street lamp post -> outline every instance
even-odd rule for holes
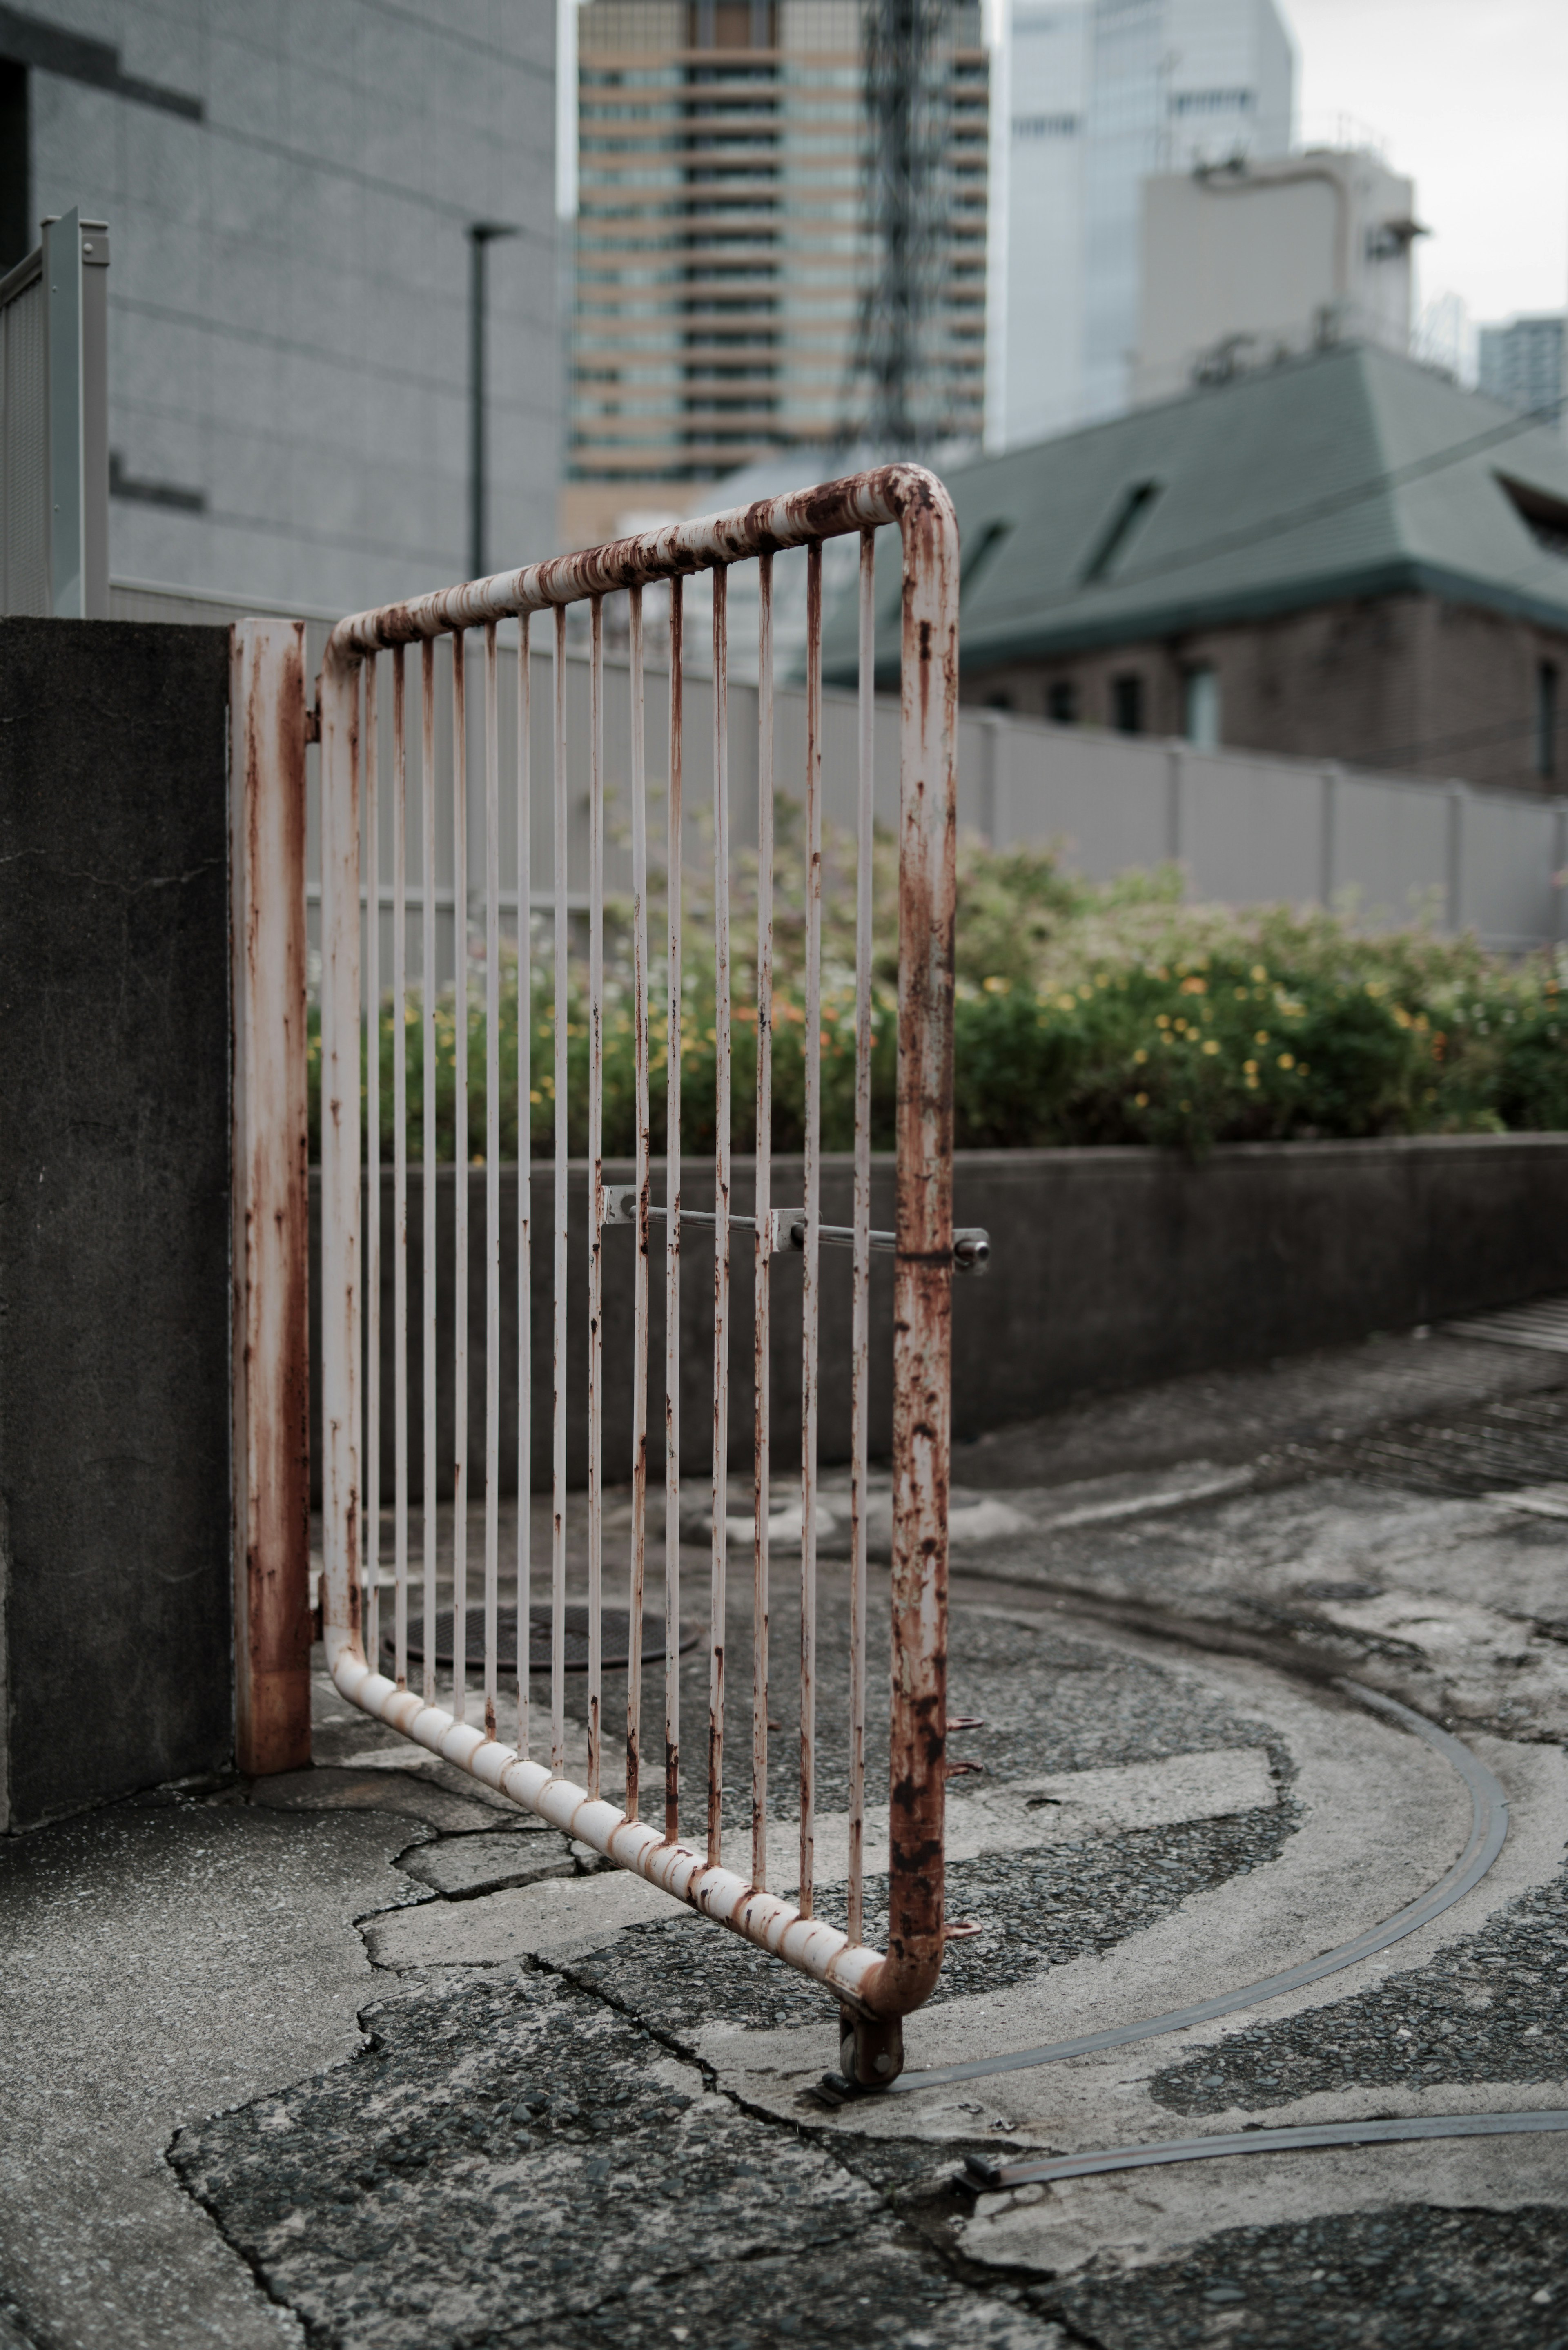
[[[487,402],[486,381],[487,256],[489,244],[518,234],[514,225],[480,220],[470,224],[468,232],[471,252],[470,293],[470,488],[469,577],[478,578],[487,575]]]

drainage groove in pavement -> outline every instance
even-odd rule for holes
[[[1002,2191],[1023,2185],[1210,2158],[1322,2147],[1354,2147],[1449,2138],[1568,2131],[1568,2110],[1547,2109],[1510,2113],[1469,2113],[1262,2128],[996,2165],[971,2154],[956,2181],[971,2193]]]
[[[1480,1882],[1502,1849],[1508,1828],[1507,1796],[1499,1780],[1464,1743],[1410,1709],[1365,1686],[1346,1680],[1337,1684],[1345,1692],[1422,1738],[1447,1760],[1469,1787],[1472,1807],[1471,1833],[1459,1859],[1436,1885],[1390,1918],[1313,1960],[1209,2001],[1096,2033],[997,2056],[902,2075],[878,2095],[893,2095],[1027,2069],[1127,2045],[1194,2026],[1308,1985],[1379,1952],[1444,1913]]]

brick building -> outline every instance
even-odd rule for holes
[[[1400,358],[1367,346],[1340,347],[980,463],[949,475],[962,532],[961,699],[1085,725],[1555,793],[1568,774],[1568,449],[1560,436]],[[879,663],[896,664],[897,596],[890,547],[881,556]],[[829,666],[842,674],[852,639],[840,636],[837,616]]]

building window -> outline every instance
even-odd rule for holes
[[[1111,723],[1115,731],[1125,735],[1137,735],[1144,733],[1144,680],[1138,673],[1120,673],[1111,679]]]
[[[1128,486],[1095,546],[1082,575],[1084,585],[1096,585],[1108,578],[1147,518],[1160,493],[1160,484],[1147,481]]]
[[[1046,693],[1046,714],[1049,720],[1058,724],[1070,725],[1078,723],[1078,695],[1076,684],[1071,680],[1057,680],[1049,684]]]
[[[1538,664],[1536,677],[1536,773],[1543,779],[1552,779],[1557,774],[1556,745],[1558,702],[1558,668],[1553,662],[1543,661]]]
[[[1183,677],[1183,733],[1188,743],[1201,750],[1217,750],[1220,743],[1220,692],[1218,673],[1211,666],[1200,665],[1186,669]]]

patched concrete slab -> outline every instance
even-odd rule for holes
[[[348,2058],[362,2044],[358,2013],[374,1981],[355,1917],[406,1896],[393,1859],[421,1830],[407,1821],[343,1811],[301,1816],[172,1799],[123,1805],[0,1846],[0,2266],[27,2335],[75,2350],[168,2350],[171,2344],[269,2350],[304,2338],[297,2319],[275,2304],[179,2186],[163,2158],[176,2128]]]
[[[953,1757],[975,1765],[950,1788],[949,1914],[975,1923],[908,2033],[911,2067],[992,2057],[1180,2006],[1347,1940],[1437,1882],[1469,1833],[1469,1795],[1438,1752],[1334,1686],[1346,1673],[1450,1720],[1506,1786],[1512,1826],[1491,1871],[1441,1918],[1337,1974],[1207,2024],[1088,2056],[825,2109],[807,2093],[836,2053],[836,2016],[823,1992],[360,1717],[321,1680],[316,1770],[175,1803],[135,1865],[81,1856],[25,1883],[0,1850],[0,1919],[23,1937],[21,2027],[0,2054],[0,2101],[26,2117],[19,2152],[0,2144],[0,2327],[47,2344],[329,2340],[433,2349],[791,2342],[1135,2350],[1251,2338],[1277,2350],[1555,2345],[1568,2223],[1561,2137],[1259,2156],[967,2201],[946,2186],[962,2153],[1066,2149],[1294,2121],[1568,2104],[1568,1766],[1559,1729],[1562,1525],[1475,1483],[1504,1454],[1522,1492],[1552,1483],[1563,1363],[1410,1338],[1236,1382],[1175,1383],[963,1454],[950,1650]],[[846,1574],[826,1556],[819,1578],[817,1909],[841,1918],[846,1858]],[[795,1876],[793,1577],[775,1578],[768,1882],[787,1892]],[[735,1671],[724,1857],[748,1866],[749,1675]],[[867,1935],[885,1932],[885,1805],[867,1817]],[[707,1659],[699,1649],[680,1668],[688,1733],[706,1721]],[[581,1680],[566,1691],[566,1769],[583,1774]],[[748,1579],[734,1578],[729,1651],[749,1653]],[[1470,1419],[1447,1441],[1408,1419],[1433,1403]],[[69,1830],[118,1852],[119,1814]],[[872,1685],[888,1667],[880,1599],[872,1608]]]

